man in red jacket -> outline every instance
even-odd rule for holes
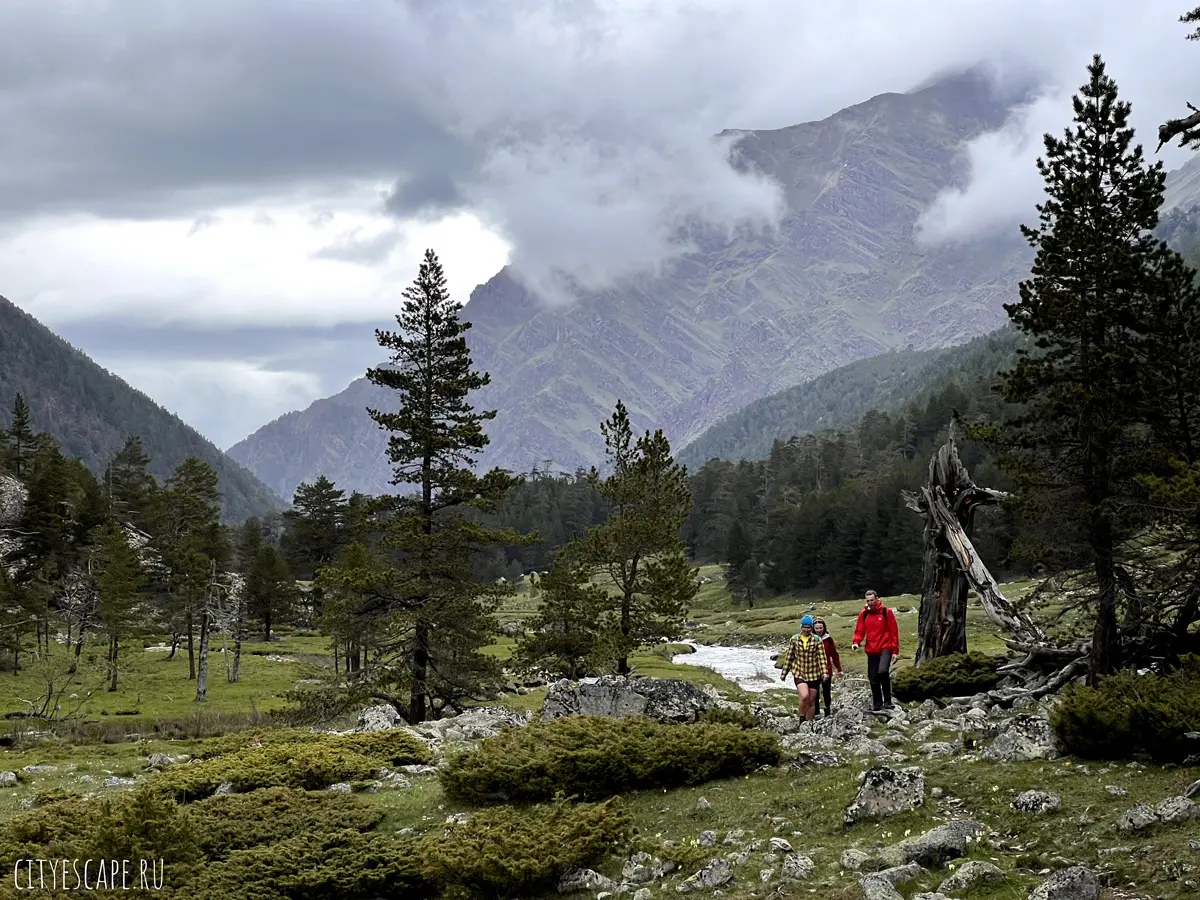
[[[865,595],[866,603],[858,618],[852,641],[852,650],[856,651],[862,646],[867,656],[868,668],[868,679],[871,687],[874,711],[892,708],[890,672],[893,660],[899,653],[898,625],[893,611],[885,606],[874,590],[868,590]]]

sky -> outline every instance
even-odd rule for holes
[[[821,118],[882,92],[907,90],[938,75],[990,60],[1000,77],[1037,75],[1039,96],[1000,130],[965,146],[974,173],[968,186],[941,196],[917,224],[919,241],[956,241],[1030,220],[1042,186],[1034,165],[1044,131],[1062,132],[1092,53],[1103,54],[1152,157],[1157,124],[1197,101],[1200,49],[1177,19],[1189,4],[1164,0],[837,0],[206,0],[6,0],[0,7],[0,220],[0,292],[225,449],[268,421],[340,389],[382,359],[373,329],[389,325],[425,248],[436,249],[458,302],[506,265],[550,303],[561,302],[562,283],[601,288],[685,252],[678,226],[696,220],[724,227],[769,227],[784,211],[773,183],[729,166],[730,142],[714,139],[724,129],[776,128]],[[1163,150],[1170,168],[1188,157]]]

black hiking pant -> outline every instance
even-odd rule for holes
[[[821,695],[823,692],[824,697],[825,707],[827,716],[831,714],[832,707],[831,700],[831,685],[832,677],[826,677],[822,679],[820,687],[815,693],[815,710],[814,715],[820,715],[821,711]]]
[[[867,672],[873,699],[873,708],[878,711],[885,706],[892,706],[890,671],[893,656],[891,650],[886,650],[879,654],[867,654]]]

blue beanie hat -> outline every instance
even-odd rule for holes
[[[800,622],[801,626],[805,626],[806,625],[811,626],[815,623],[811,615],[804,615]]]

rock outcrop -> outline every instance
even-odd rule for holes
[[[542,720],[549,720],[572,715],[584,715],[616,718],[643,715],[661,722],[685,723],[696,722],[704,712],[715,705],[714,699],[690,682],[674,679],[641,679],[618,676],[606,676],[596,679],[586,679],[579,682],[560,680],[550,686],[542,708]]]

